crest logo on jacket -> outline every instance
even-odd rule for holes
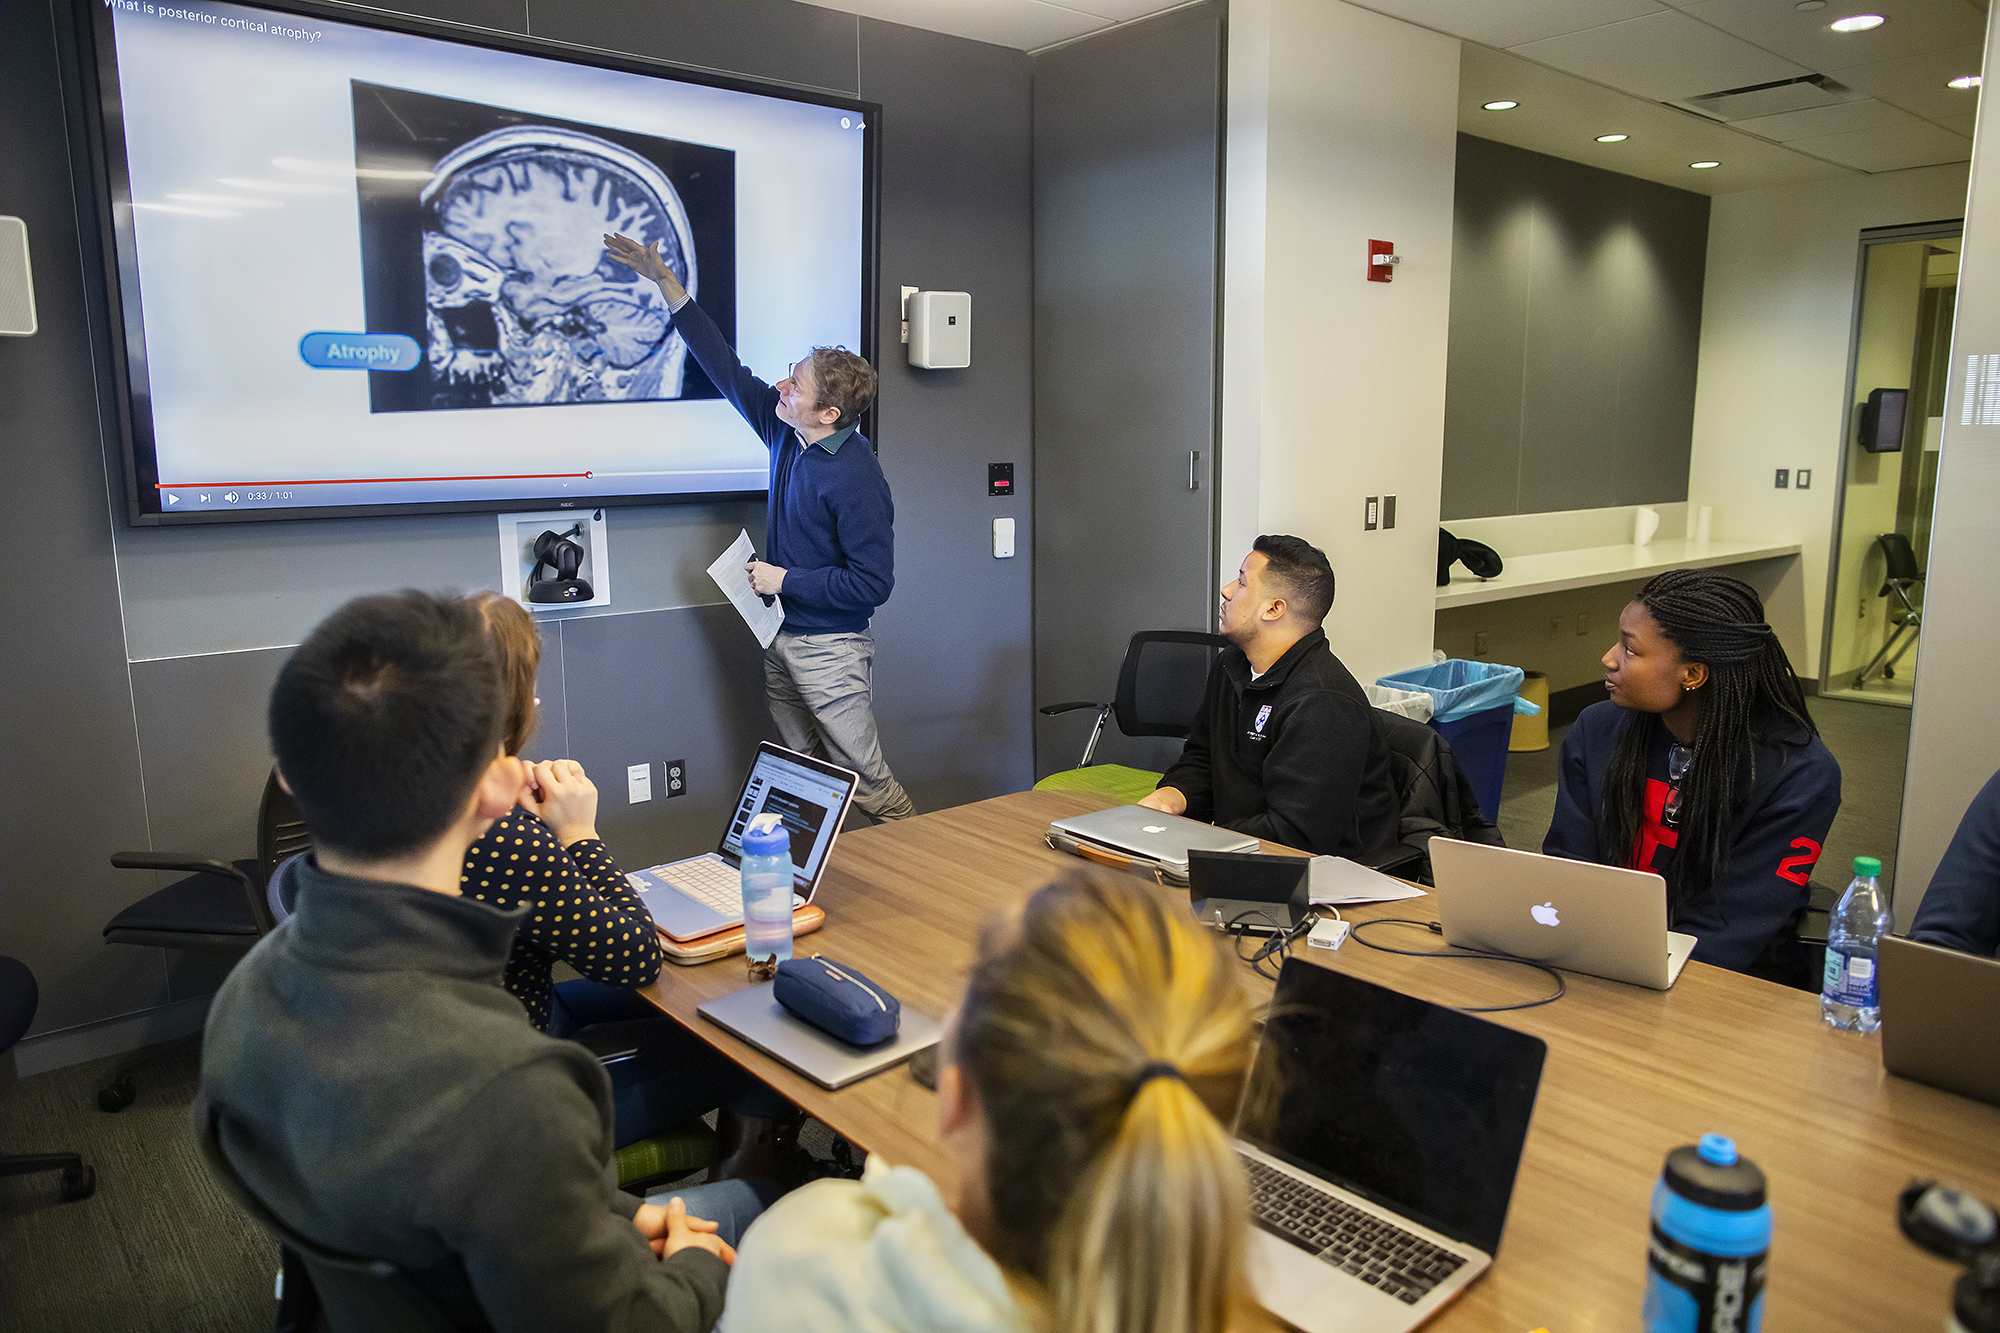
[[[1273,705],[1265,704],[1260,708],[1253,725],[1253,732],[1261,737],[1265,726],[1273,710]]]

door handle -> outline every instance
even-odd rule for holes
[[[1202,453],[1198,450],[1194,450],[1189,452],[1188,473],[1188,490],[1193,491],[1199,490],[1199,461]]]

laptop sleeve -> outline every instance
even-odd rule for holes
[[[896,997],[858,971],[816,955],[809,959],[788,959],[777,966],[773,997],[791,1014],[852,1046],[873,1046],[894,1036],[900,1027],[900,1004]]]

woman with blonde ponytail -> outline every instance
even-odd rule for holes
[[[922,1173],[871,1159],[861,1182],[817,1182],[785,1198],[753,1227],[741,1246],[721,1327],[725,1330],[952,1330],[958,1333],[1229,1333],[1267,1326],[1248,1288],[1246,1187],[1228,1127],[1254,1051],[1253,1013],[1236,969],[1210,933],[1139,880],[1079,870],[1037,891],[1019,911],[990,925],[947,1036],[939,1078],[940,1132],[960,1176],[950,1205]]]

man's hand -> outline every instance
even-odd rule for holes
[[[533,799],[523,798],[521,804],[551,828],[562,846],[599,837],[594,826],[599,794],[580,765],[573,760],[561,759],[532,765],[532,786],[538,791]]]
[[[687,1215],[683,1199],[671,1197],[665,1206],[642,1205],[633,1218],[634,1225],[647,1239],[654,1251],[662,1260],[685,1248],[705,1249],[732,1265],[736,1256],[734,1249],[716,1235],[718,1223]]]
[[[1185,794],[1178,789],[1170,787],[1159,787],[1136,803],[1143,807],[1157,810],[1172,815],[1183,815],[1187,808],[1187,800]]]
[[[621,234],[608,234],[603,237],[608,254],[611,258],[629,267],[642,276],[658,283],[669,304],[678,304],[687,294],[657,248],[644,245]]]
[[[774,596],[780,592],[787,570],[761,561],[753,561],[745,565],[753,591],[760,596]]]

